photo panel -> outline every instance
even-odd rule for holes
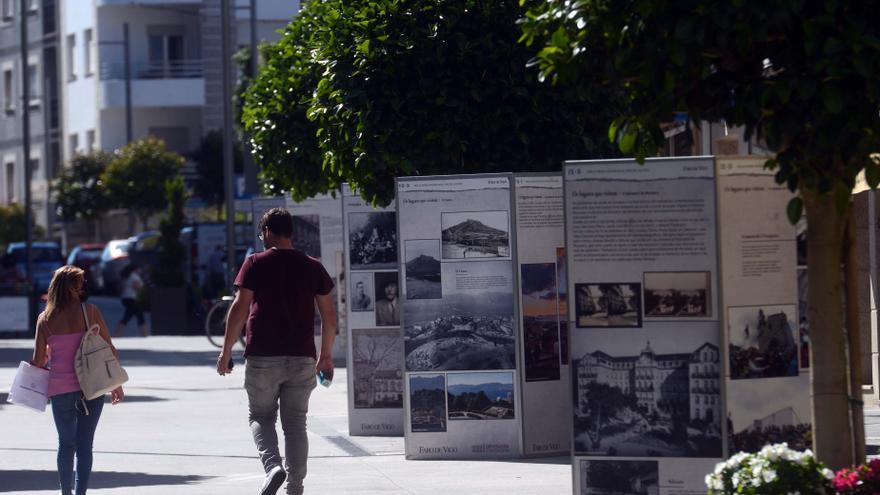
[[[614,328],[623,327],[632,327],[637,328],[642,326],[641,307],[641,283],[575,283],[575,298],[576,324],[578,328],[585,328],[608,327]]]
[[[800,365],[801,369],[810,369],[810,347],[809,326],[807,318],[807,302],[808,282],[807,271],[806,267],[799,267],[797,270],[798,294],[798,312],[799,316],[798,329],[800,348]]]
[[[373,273],[369,272],[355,272],[350,275],[351,290],[349,299],[350,301],[350,308],[352,312],[369,312],[374,311],[375,294],[374,287]]]
[[[786,305],[744,306],[728,308],[729,375],[732,380],[798,376],[799,372],[798,333],[799,326],[794,323],[796,304]]]
[[[572,376],[574,388],[573,432],[575,453],[579,455],[637,457],[720,457],[722,452],[721,423],[723,416],[721,389],[721,357],[717,335],[711,322],[697,326],[696,322],[686,326],[654,323],[650,331],[642,329],[590,330],[590,338],[576,340],[572,352]]]
[[[440,239],[435,239],[405,240],[406,294],[406,299],[442,299],[442,284],[440,254]]]
[[[317,259],[321,259],[321,244],[320,215],[316,214],[304,214],[300,215],[292,215],[293,225],[292,243],[294,248],[303,252],[309,256]]]
[[[560,380],[560,346],[556,263],[521,264],[521,279],[522,303],[525,368],[526,382],[535,381]]]
[[[557,287],[558,291],[558,312],[560,343],[561,362],[564,366],[569,364],[569,358],[568,343],[569,339],[568,320],[569,311],[568,306],[568,284],[566,260],[566,247],[556,247],[556,254]]]
[[[362,409],[403,408],[403,365],[400,359],[403,353],[403,340],[399,329],[352,329],[353,386],[354,408]]]
[[[796,377],[776,378],[761,380],[744,380],[728,381],[727,388],[729,452],[757,452],[766,445],[786,442],[791,449],[800,450],[812,448],[811,415],[810,396],[804,392],[810,390],[809,374],[805,373]]]
[[[447,432],[446,375],[442,374],[409,374],[409,399],[410,409],[411,431],[415,433],[432,432]]]
[[[349,244],[349,262],[352,270],[369,270],[392,269],[397,268],[398,259],[397,250],[398,242],[396,213],[392,211],[385,211],[381,212],[353,212],[348,214],[349,226],[348,240]]]
[[[513,372],[475,372],[473,373],[447,373],[447,380],[448,420],[453,421],[486,420],[515,420],[514,379]]]
[[[655,495],[660,494],[659,462],[650,460],[608,460],[590,459],[579,461],[580,495]]]
[[[447,260],[479,259],[494,258],[506,258],[510,256],[510,238],[509,216],[507,211],[441,212],[442,259]]]
[[[392,272],[374,272],[374,280],[375,294],[377,298],[375,305],[375,312],[376,326],[400,326],[400,309],[398,271]]]
[[[644,303],[646,319],[673,319],[712,318],[711,274],[707,271],[699,272],[644,272]]]

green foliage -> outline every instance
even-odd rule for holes
[[[183,157],[176,153],[167,151],[163,141],[151,138],[134,141],[116,151],[102,178],[113,206],[130,209],[145,223],[150,216],[163,210],[166,206],[165,191],[165,181],[178,176],[184,163]]]
[[[198,176],[194,184],[194,193],[208,204],[217,208],[218,220],[221,213],[221,208],[224,203],[223,139],[223,133],[218,130],[211,130],[203,136],[197,148],[193,153],[192,157],[196,163],[196,168]],[[241,143],[236,140],[233,144],[233,150],[234,172],[241,172],[243,167],[242,162]]]
[[[551,88],[539,83],[526,65],[532,50],[516,42],[520,34],[514,22],[522,14],[515,1],[369,0],[330,0],[309,3],[287,28],[281,41],[264,49],[266,61],[245,99],[244,126],[252,135],[256,158],[269,182],[299,199],[335,188],[346,180],[368,200],[385,205],[392,197],[395,176],[485,172],[558,170],[564,158],[612,156],[615,152],[600,132],[611,118],[607,111],[613,91],[603,88]]]
[[[184,227],[185,221],[183,206],[187,198],[187,191],[182,177],[179,175],[165,182],[165,199],[168,205],[166,216],[160,222],[160,236],[157,244],[158,254],[158,264],[151,273],[151,278],[158,287],[183,287],[186,283],[183,266],[186,253],[184,245],[180,240],[180,231]]]
[[[64,221],[72,221],[78,218],[93,220],[103,215],[110,207],[109,199],[101,178],[111,160],[111,155],[101,152],[84,155],[77,155],[63,168],[52,184],[57,215]]]
[[[13,242],[25,242],[26,232],[25,212],[23,207],[16,203],[5,207],[0,205],[0,247],[0,251],[4,252],[7,245]],[[33,237],[36,239],[45,237],[45,233],[41,227],[34,225]]]
[[[746,127],[746,138],[756,134],[776,156],[766,166],[777,171],[776,179],[794,191],[810,191],[820,194],[852,190],[857,173],[868,165],[868,180],[875,185],[880,181],[880,171],[867,157],[880,148],[880,84],[880,10],[873,2],[849,1],[824,2],[788,0],[714,2],[705,0],[540,1],[520,0],[529,9],[521,22],[523,43],[538,45],[532,63],[539,68],[541,79],[589,88],[599,84],[621,87],[627,98],[609,133],[620,149],[641,159],[654,153],[663,142],[659,126],[677,111],[686,111],[694,120],[719,121]],[[795,203],[788,208],[791,217],[801,208]]]

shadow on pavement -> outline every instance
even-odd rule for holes
[[[177,485],[197,482],[211,478],[206,476],[186,475],[168,475],[127,472],[105,472],[97,471],[92,473],[89,485],[91,489],[149,486],[172,485]],[[29,490],[54,490],[58,488],[57,472],[45,470],[0,470],[0,479],[4,480],[0,488],[0,493]]]

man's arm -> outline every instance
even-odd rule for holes
[[[218,358],[217,366],[217,370],[220,375],[224,375],[233,371],[228,367],[231,356],[232,348],[237,341],[249,315],[251,302],[253,301],[253,291],[239,286],[231,306],[227,315],[223,348]]]
[[[336,312],[332,296],[329,294],[316,296],[317,307],[321,318],[321,344],[320,355],[316,367],[316,371],[322,371],[331,376],[334,368],[333,365],[332,350],[336,332],[337,324]]]

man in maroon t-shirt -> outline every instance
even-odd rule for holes
[[[308,454],[306,419],[309,397],[316,384],[315,374],[322,371],[331,378],[333,373],[332,350],[336,329],[336,316],[331,293],[334,283],[319,261],[292,247],[293,222],[290,213],[280,207],[267,210],[260,221],[260,237],[267,250],[247,257],[234,283],[237,291],[227,318],[224,347],[218,359],[217,370],[220,375],[230,373],[231,350],[246,322],[246,363],[245,388],[248,395],[249,423],[266,475],[260,495],[274,494],[287,478],[287,494],[302,494]],[[284,467],[279,451],[275,424],[279,408],[285,440]],[[314,343],[314,314],[316,305],[321,317],[321,349],[318,357]]]

